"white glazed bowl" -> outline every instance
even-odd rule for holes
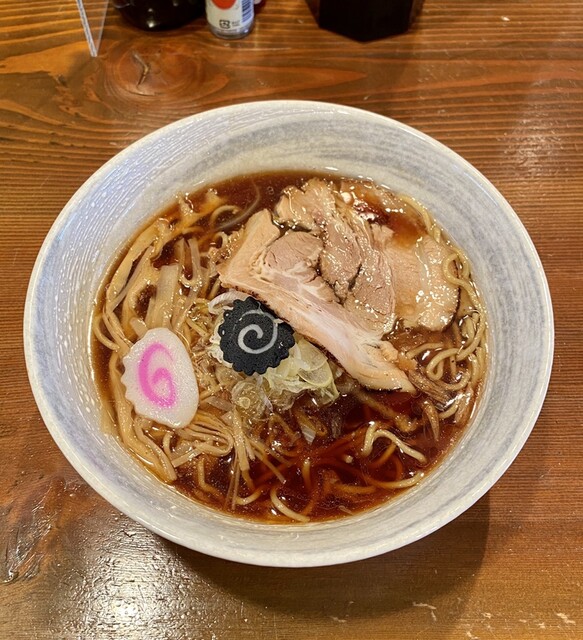
[[[176,122],[140,140],[110,160],[79,189],[56,220],[39,253],[28,291],[24,323],[26,358],[31,385],[42,416],[54,440],[84,479],[114,506],[153,531],[184,546],[214,556],[257,565],[302,567],[334,564],[366,558],[401,547],[431,533],[470,507],[497,481],[519,452],[539,415],[550,375],[553,347],[553,327],[551,303],[543,269],[533,245],[519,219],[497,190],[474,168],[449,149],[416,130],[375,114],[331,104],[297,101],[276,101],[244,104],[205,112]],[[424,204],[469,256],[488,310],[490,362],[486,386],[475,417],[457,445],[424,481],[381,507],[353,517],[330,522],[301,525],[265,525],[227,516],[196,504],[152,477],[100,428],[100,400],[92,376],[89,351],[90,317],[97,291],[110,263],[135,232],[179,192],[239,174],[278,169],[336,170],[342,175],[363,175],[412,196]]]

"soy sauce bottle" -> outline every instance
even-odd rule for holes
[[[171,29],[182,26],[204,14],[204,0],[114,0],[114,6],[126,20],[136,27],[148,31],[157,31]]]
[[[359,41],[368,41],[402,33],[408,30],[419,11],[424,0],[308,0],[309,5],[315,15],[320,27]]]

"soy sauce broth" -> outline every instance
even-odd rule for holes
[[[269,460],[271,467],[259,460],[252,461],[249,473],[253,487],[242,486],[241,497],[246,498],[259,490],[260,497],[249,504],[242,504],[233,509],[227,497],[233,478],[233,453],[220,458],[204,457],[206,491],[200,487],[195,465],[185,464],[177,469],[176,489],[195,500],[222,511],[264,522],[289,522],[273,506],[269,498],[271,490],[277,489],[279,499],[293,511],[302,512],[309,508],[311,521],[334,519],[376,507],[405,489],[384,488],[383,483],[405,480],[420,472],[428,473],[453,446],[471,418],[471,410],[464,424],[456,424],[450,419],[443,419],[437,440],[427,425],[412,433],[400,432],[378,407],[384,407],[411,420],[421,420],[423,394],[366,390],[344,373],[338,381],[347,389],[331,406],[317,408],[307,395],[299,396],[291,410],[282,413],[281,417],[292,428],[292,435],[284,430],[262,436],[270,439],[280,448],[294,453],[285,457],[286,465],[275,457]],[[243,210],[252,206],[257,211],[264,208],[273,209],[285,187],[292,185],[298,187],[315,176],[337,182],[339,176],[290,171],[282,171],[237,177],[209,187],[219,196]],[[400,209],[387,211],[372,202],[365,204],[367,218],[390,227],[402,242],[408,244],[420,231]],[[364,435],[368,427],[375,422],[392,431],[408,445],[423,453],[427,460],[424,464],[405,454],[385,439],[376,440],[370,456],[362,456]],[[389,337],[400,350],[445,338],[440,334],[420,329],[405,329],[398,324]],[[108,377],[109,350],[94,338],[92,346],[96,380],[104,398],[109,402]],[[303,436],[296,417],[297,410],[316,420],[325,427],[310,444]],[[195,210],[204,202],[209,186],[185,195]],[[156,216],[172,222],[180,216],[179,205],[175,203]],[[231,232],[237,229],[231,226],[229,213],[215,219],[215,225]],[[145,288],[141,295],[141,308],[144,315],[150,298],[156,291]],[[157,268],[171,260],[171,246],[157,259]],[[164,433],[155,426],[149,436],[160,444]],[[454,341],[452,324],[444,332],[446,341]],[[208,236],[208,222],[200,225]],[[445,375],[445,382],[456,382]],[[481,381],[477,388],[476,398],[481,388]]]

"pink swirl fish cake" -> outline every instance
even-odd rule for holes
[[[173,428],[181,428],[187,426],[195,416],[198,407],[199,397],[198,386],[191,361],[186,349],[178,337],[167,328],[156,328],[147,331],[145,335],[133,345],[129,352],[123,359],[125,370],[121,380],[126,388],[126,397],[134,406],[136,413],[146,418]]]

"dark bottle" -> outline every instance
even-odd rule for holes
[[[360,41],[368,41],[402,33],[408,30],[421,7],[423,0],[307,0],[315,15],[320,27]]]
[[[141,29],[149,31],[156,31],[176,28],[182,26],[204,14],[204,0],[114,0],[114,6],[128,22]]]

